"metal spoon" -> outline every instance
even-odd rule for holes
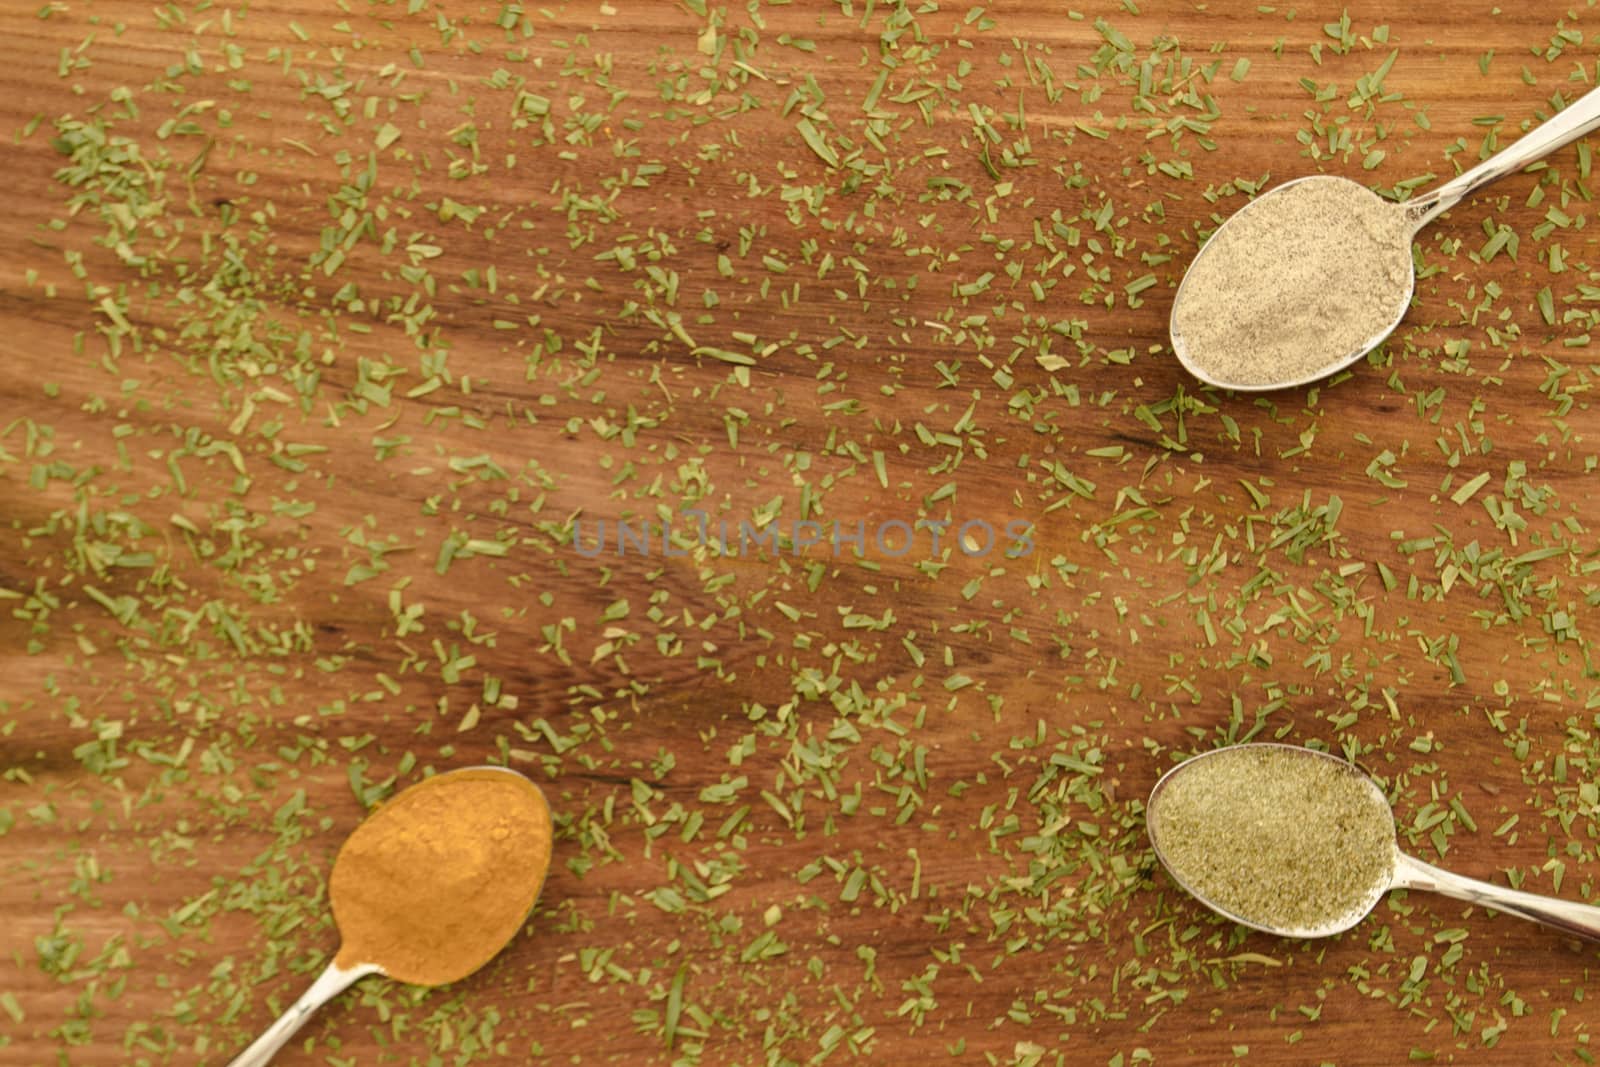
[[[1219,749],[1197,755],[1168,770],[1155,784],[1146,807],[1147,829],[1155,853],[1175,882],[1204,904],[1236,923],[1279,936],[1302,938],[1326,937],[1348,930],[1364,919],[1388,891],[1394,889],[1427,890],[1544,924],[1576,937],[1600,941],[1600,907],[1507,888],[1452,873],[1401,852],[1396,842],[1392,847],[1392,863],[1386,875],[1375,880],[1361,906],[1323,924],[1304,928],[1277,928],[1221,907],[1190,884],[1163,852],[1161,841],[1161,798],[1170,783],[1210,758],[1242,748],[1278,750],[1306,760],[1324,760],[1336,765],[1365,785],[1377,802],[1387,808],[1389,804],[1378,785],[1355,765],[1327,753],[1289,745],[1260,743]]]
[[[1329,176],[1317,176],[1315,180],[1348,186],[1400,215],[1398,230],[1408,250],[1417,231],[1468,196],[1600,127],[1600,88],[1593,89],[1504,150],[1427,193],[1404,203],[1392,204],[1357,183]],[[1188,282],[1209,253],[1224,246],[1216,240],[1250,212],[1306,179],[1298,179],[1281,185],[1246,205],[1219,227],[1191,263],[1175,297],[1168,328],[1175,354],[1191,375],[1210,385],[1240,391],[1263,391],[1306,385],[1353,364],[1382,342],[1398,326],[1409,305],[1416,280],[1410,270],[1404,284],[1395,285],[1386,305],[1393,313],[1385,324],[1351,350],[1308,352],[1300,367],[1311,367],[1290,373],[1264,372],[1259,379],[1228,380],[1204,359],[1198,359],[1177,325]],[[1254,263],[1260,247],[1242,247],[1236,252],[1246,263]],[[1277,307],[1266,314],[1279,315],[1289,310]]]
[[[373,974],[389,974],[383,961],[367,959],[360,946],[346,944],[307,990],[247,1048],[229,1063],[229,1067],[264,1067],[318,1008],[361,978]],[[396,794],[367,817],[349,836],[335,861],[335,873],[351,844],[372,828],[380,812],[388,819],[404,815],[419,797],[469,779],[490,775],[504,775],[525,785],[535,800],[533,814],[545,843],[550,841],[550,813],[542,793],[534,783],[516,771],[496,766],[473,766],[435,775]],[[486,939],[481,953],[456,973],[429,984],[445,984],[462,979],[490,961],[513,936],[536,901],[542,886],[542,869],[540,879],[525,887],[526,905],[516,926],[495,939]],[[345,909],[362,907],[361,901],[345,902],[332,887],[338,880],[330,877],[330,903],[337,923]],[[339,963],[340,957],[348,956],[346,964]],[[393,976],[410,982],[404,974]],[[543,863],[548,866],[548,850]]]

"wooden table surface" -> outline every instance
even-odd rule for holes
[[[1204,235],[1255,191],[1302,173],[1345,174],[1395,197],[1423,189],[1509,143],[1595,82],[1600,24],[1587,5],[1177,2],[836,3],[58,3],[8,5],[0,23],[7,189],[0,201],[0,754],[0,1063],[222,1065],[301,990],[338,945],[323,896],[333,851],[372,803],[433,770],[505,762],[538,780],[557,814],[555,863],[529,927],[485,971],[431,993],[370,979],[310,1022],[281,1064],[655,1063],[1330,1064],[1594,1062],[1596,949],[1447,899],[1396,893],[1356,930],[1322,943],[1275,940],[1212,918],[1160,872],[1144,838],[1142,800],[1162,771],[1187,754],[1251,737],[1330,746],[1362,762],[1393,797],[1405,848],[1467,874],[1588,900],[1600,875],[1600,571],[1592,335],[1600,310],[1592,145],[1569,148],[1465,202],[1417,238],[1418,292],[1403,327],[1369,360],[1317,386],[1249,396],[1202,388],[1170,355],[1166,326],[1175,284]]]

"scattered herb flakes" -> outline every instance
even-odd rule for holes
[[[13,116],[25,268],[12,274],[13,351],[28,402],[0,419],[0,594],[9,654],[0,735],[11,739],[0,841],[21,859],[1,1006],[13,1049],[40,1061],[98,1047],[146,1062],[227,1055],[306,983],[336,945],[323,902],[328,858],[364,808],[432,769],[506,761],[542,778],[559,814],[558,863],[528,934],[470,984],[428,993],[370,981],[304,1036],[328,1062],[808,1062],[962,1056],[996,1063],[1241,1059],[1336,1036],[1355,1013],[1421,1060],[1586,1059],[1583,958],[1520,951],[1506,922],[1415,898],[1391,899],[1362,931],[1321,947],[1254,939],[1154,887],[1139,801],[1173,753],[1255,738],[1315,741],[1371,766],[1392,794],[1407,840],[1467,872],[1588,898],[1596,872],[1593,496],[1587,431],[1596,289],[1585,231],[1591,150],[1568,149],[1418,235],[1416,304],[1400,330],[1359,368],[1303,391],[1244,398],[1196,388],[1165,347],[1170,295],[1199,242],[1240,203],[1297,172],[1344,172],[1400,199],[1471,163],[1586,86],[1570,65],[1582,32],[1534,14],[1457,27],[1363,8],[1313,20],[1276,4],[1218,13],[1142,14],[1133,2],[1059,14],[902,4],[709,6],[693,0],[640,36],[612,3],[582,14],[510,5],[468,13],[411,1],[374,12],[300,13],[284,26],[238,10],[36,11],[13,58],[39,85]],[[1447,131],[1427,92],[1470,74],[1482,115]],[[1274,1007],[1240,1013],[1268,972]]]

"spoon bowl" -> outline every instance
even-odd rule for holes
[[[1252,743],[1221,748],[1197,755],[1169,769],[1155,784],[1146,806],[1147,832],[1156,855],[1175,883],[1208,907],[1236,923],[1284,938],[1320,938],[1347,931],[1363,920],[1392,889],[1427,890],[1550,926],[1570,936],[1600,942],[1600,907],[1511,889],[1449,872],[1407,854],[1398,847],[1392,810],[1379,785],[1352,763],[1326,752],[1275,743]],[[1381,830],[1364,839],[1372,852],[1364,858],[1355,850],[1334,850],[1344,861],[1359,865],[1370,859],[1370,876],[1356,879],[1349,892],[1316,921],[1277,922],[1268,914],[1219,900],[1203,887],[1211,875],[1178,835],[1187,832],[1180,819],[1183,789],[1204,772],[1245,756],[1258,761],[1281,779],[1321,779],[1356,805],[1371,804],[1386,820]],[[1229,864],[1254,879],[1251,886],[1276,885],[1294,893],[1298,878],[1311,883],[1330,861],[1326,851],[1312,855],[1338,827],[1319,826],[1295,839],[1310,844],[1285,849],[1283,840],[1251,840],[1254,835],[1282,828],[1281,812],[1268,811],[1274,788],[1220,802],[1190,806],[1191,812],[1236,829]],[[1254,861],[1261,856],[1275,856],[1280,862],[1279,870]],[[1322,894],[1312,884],[1301,884],[1298,889],[1320,900]],[[1287,868],[1293,877],[1281,878]]]
[[[552,819],[543,794],[527,777],[503,767],[476,766],[435,775],[405,789],[371,812],[342,844],[328,882],[329,904],[343,941],[334,962],[348,969],[375,964],[394,979],[422,986],[446,985],[472,974],[494,957],[521,927],[539,896],[548,862]],[[472,783],[492,783],[509,812],[502,824],[477,840],[466,840],[462,828],[449,822],[451,794]],[[490,927],[464,906],[494,871],[513,862],[526,866],[528,876],[506,889],[512,898],[501,912],[499,925]],[[521,824],[543,856],[509,856],[505,843]],[[405,834],[403,854],[373,847],[382,834]],[[423,929],[410,918],[421,911],[437,918]],[[434,868],[431,878],[416,877],[423,864]],[[394,935],[401,930],[408,936],[403,942]]]
[[[1414,279],[1409,264],[1415,233],[1462,199],[1600,127],[1600,87],[1591,90],[1502,151],[1414,200],[1394,205],[1354,182],[1325,175],[1285,182],[1240,209],[1214,232],[1188,267],[1176,293],[1169,322],[1172,349],[1182,365],[1201,382],[1234,391],[1265,391],[1306,385],[1348,367],[1378,346],[1401,322],[1413,295]],[[1286,211],[1291,198],[1316,197],[1309,211]],[[1269,266],[1273,271],[1271,291],[1260,285]],[[1407,265],[1403,273],[1391,268],[1403,258]],[[1279,232],[1286,221],[1293,233]]]
[[[1337,176],[1317,175],[1285,182],[1236,211],[1215,231],[1191,263],[1180,284],[1170,313],[1169,330],[1174,354],[1192,375],[1217,387],[1240,391],[1259,391],[1307,384],[1352,364],[1376,347],[1399,325],[1409,307],[1415,283],[1410,246],[1416,227],[1406,206],[1393,204],[1356,182]],[[1265,267],[1273,272],[1272,286],[1259,284]],[[1297,298],[1286,304],[1277,296],[1292,292]]]

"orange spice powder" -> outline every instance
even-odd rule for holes
[[[350,835],[338,854],[329,883],[330,903],[343,940],[335,961],[343,968],[373,962],[395,979],[431,987],[459,980],[485,964],[519,931],[538,896],[552,853],[552,824],[548,806],[540,789],[522,775],[493,768],[471,768],[438,775],[400,793],[378,808]]]

